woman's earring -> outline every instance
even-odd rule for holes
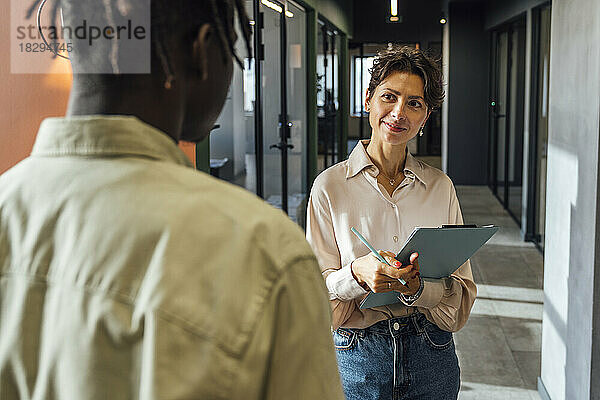
[[[172,83],[174,79],[173,75],[169,74],[168,74],[165,81],[164,86],[165,89],[170,90],[172,87]]]
[[[423,130],[424,128],[422,125],[419,132],[419,136],[423,136],[424,132]]]

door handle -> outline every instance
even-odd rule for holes
[[[501,118],[506,117],[506,114],[498,114],[496,110],[497,110],[498,104],[495,100],[492,100],[490,103],[491,110],[493,114],[494,118]]]
[[[275,144],[270,145],[270,149],[276,148],[280,150],[282,150],[285,148],[289,149],[293,149],[295,147],[291,144],[289,144],[284,142],[280,142]]]

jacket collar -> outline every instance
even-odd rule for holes
[[[111,116],[105,115],[91,115],[59,118],[46,118],[41,125],[32,152],[32,156],[63,156],[67,155],[80,156],[133,156],[144,157],[192,167],[191,162],[170,137],[163,132],[143,122],[136,117],[120,115]]]

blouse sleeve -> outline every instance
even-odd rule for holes
[[[437,280],[425,281],[423,293],[411,306],[415,306],[437,325],[442,329],[453,332],[460,330],[466,323],[477,294],[477,289],[473,279],[470,262],[469,259],[448,278]],[[455,189],[451,183],[451,189],[448,222],[450,224],[463,224],[463,219]]]
[[[367,291],[361,287],[351,274],[350,264],[342,266],[340,253],[336,243],[329,202],[325,192],[319,189],[316,181],[308,201],[307,212],[306,237],[316,256],[329,293],[333,315],[333,326],[335,330],[344,323],[356,309],[355,299],[364,295]]]

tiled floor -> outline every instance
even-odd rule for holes
[[[462,375],[461,400],[479,399],[486,400],[503,399],[540,399],[536,389],[536,384],[540,371],[541,330],[543,295],[543,256],[532,244],[521,241],[518,226],[502,207],[487,187],[459,186],[457,190],[463,212],[465,223],[494,224],[501,227],[500,231],[481,249],[471,258],[474,277],[478,287],[478,296],[467,325],[455,335]]]

